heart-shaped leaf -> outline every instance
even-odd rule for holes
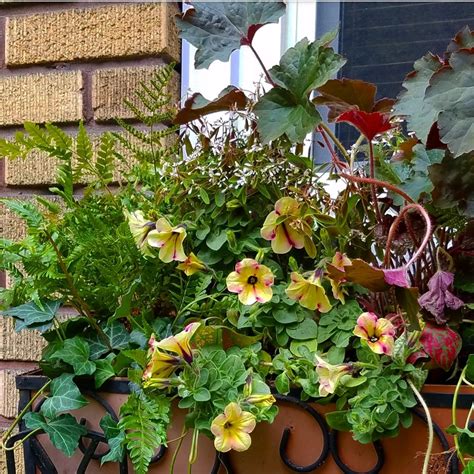
[[[446,371],[451,367],[460,351],[462,343],[462,339],[458,333],[447,326],[437,326],[427,322],[420,337],[420,342],[424,350],[431,358],[438,365]]]
[[[65,340],[62,348],[54,353],[51,359],[60,359],[72,366],[76,375],[90,375],[94,373],[96,369],[95,363],[89,360],[90,358],[90,350],[87,341],[78,336]]]
[[[176,22],[182,37],[188,41],[197,48],[195,59],[195,65],[197,69],[207,68],[215,60],[227,61],[233,51],[238,49],[243,45],[251,44],[256,31],[265,24],[278,22],[279,18],[284,14],[286,8],[284,2],[196,2],[192,4],[193,8],[186,11],[177,18]]]
[[[212,113],[237,109],[243,109],[247,106],[248,99],[243,91],[233,86],[227,86],[218,96],[218,98],[213,101],[208,101],[201,93],[196,93],[186,100],[184,107],[178,113],[174,120],[174,123],[181,125],[197,119],[201,117]]]

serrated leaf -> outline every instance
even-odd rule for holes
[[[41,407],[41,412],[46,417],[51,419],[55,417],[58,413],[77,409],[87,405],[87,401],[81,394],[77,386],[73,381],[74,375],[72,374],[64,374],[53,380],[50,387],[51,394],[45,401]]]
[[[401,115],[406,117],[409,130],[415,131],[417,137],[426,143],[427,138],[433,124],[436,121],[437,115],[435,110],[431,110],[431,113],[422,114],[421,111],[424,103],[425,93],[428,88],[432,75],[444,65],[439,58],[433,54],[429,53],[414,63],[414,71],[408,74],[403,84],[405,90],[399,96],[394,110],[395,114]]]
[[[41,413],[30,412],[25,415],[26,426],[31,429],[43,429],[50,439],[53,445],[69,457],[73,455],[78,446],[80,437],[88,433],[84,425],[79,424],[73,416],[69,414],[63,414],[53,419],[46,420]]]
[[[186,11],[176,21],[182,37],[188,41],[196,47],[195,64],[196,69],[207,68],[215,60],[227,61],[233,51],[238,49],[243,45],[251,43],[256,32],[260,27],[268,23],[276,23],[285,12],[285,4],[281,2],[195,2],[192,9]]]
[[[38,306],[36,303],[32,302],[28,303],[2,311],[1,314],[16,318],[20,324],[17,330],[36,325],[40,323],[48,323],[52,321],[60,307],[62,302],[61,300],[45,300],[41,302],[43,307]]]
[[[297,143],[303,142],[305,138],[322,120],[320,115],[311,103],[306,99],[300,103],[296,97],[288,91],[278,87],[271,90],[263,96],[255,106],[254,110],[258,117],[258,130],[264,143],[267,143],[285,134],[290,141]]]

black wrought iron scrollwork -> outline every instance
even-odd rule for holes
[[[297,407],[305,411],[316,423],[321,431],[321,451],[316,460],[308,465],[300,465],[288,455],[288,446],[292,431],[289,426],[284,429],[281,438],[279,449],[281,459],[285,466],[294,472],[302,473],[315,471],[325,463],[330,455],[344,474],[377,474],[382,470],[385,460],[384,450],[381,442],[377,441],[373,444],[377,459],[375,465],[369,470],[363,473],[355,471],[341,460],[338,447],[338,432],[329,429],[323,416],[310,403],[302,401],[294,396],[286,396],[275,394],[275,398],[280,401]],[[20,426],[20,432],[9,439],[6,446],[10,448],[18,441],[28,437],[25,443],[25,460],[26,474],[34,474],[38,470],[43,474],[58,474],[56,467],[36,436],[29,437],[32,431],[27,429],[23,422]],[[79,440],[79,449],[83,456],[77,470],[77,474],[85,474],[89,465],[93,461],[97,462],[108,453],[107,440],[103,433],[88,429],[87,433]],[[31,398],[32,391],[38,390],[45,383],[37,377],[19,376],[16,383],[20,389],[20,410],[25,406]],[[433,423],[434,432],[444,450],[449,474],[460,474],[457,459],[450,449],[447,439],[442,430],[437,424]],[[214,461],[209,474],[218,474],[222,467],[226,474],[231,474],[235,472],[231,464],[231,459],[228,453],[216,453]],[[97,393],[89,391],[87,386],[80,386],[82,393],[91,399],[95,400],[117,422],[118,417],[111,405]],[[452,400],[452,395],[442,394],[428,394],[431,403],[436,407],[450,407]],[[124,380],[107,382],[107,392],[116,393],[126,394],[128,390],[128,385]],[[6,453],[7,470],[8,474],[16,474],[14,451],[9,449]],[[155,465],[161,461],[166,452],[166,447],[161,446],[150,461]],[[128,474],[128,462],[126,458],[118,464],[118,474]],[[458,405],[463,408],[470,406],[472,400],[459,396]],[[426,418],[423,412],[413,408],[412,413],[426,424]],[[80,419],[82,425],[87,426],[86,419]],[[35,408],[36,412],[41,407],[42,401]],[[103,449],[98,448],[100,444],[104,445]],[[34,434],[42,434],[42,430]]]
[[[310,472],[321,466],[327,458],[329,453],[329,430],[323,416],[316,411],[313,407],[297,398],[290,396],[285,396],[277,394],[274,396],[278,400],[298,406],[304,410],[314,419],[321,429],[323,439],[321,452],[318,458],[312,463],[306,466],[302,466],[289,459],[287,452],[287,447],[290,435],[291,435],[291,429],[287,428],[284,430],[281,438],[279,452],[282,460],[286,466],[296,472]]]

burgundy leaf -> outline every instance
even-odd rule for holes
[[[462,340],[459,334],[447,326],[437,326],[431,323],[427,323],[421,334],[420,339],[424,352],[429,355],[434,362],[446,371],[452,366],[461,348]]]
[[[377,112],[372,112],[368,113],[357,109],[352,109],[345,112],[337,118],[336,122],[348,122],[357,128],[368,140],[372,140],[377,135],[387,131],[392,128],[388,115]]]
[[[446,308],[454,310],[461,308],[465,303],[449,291],[452,286],[455,274],[440,270],[435,273],[428,283],[429,291],[422,295],[418,300],[420,305],[434,316],[438,324],[442,324],[446,322],[445,314],[444,313]]]

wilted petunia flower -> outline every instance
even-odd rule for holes
[[[315,254],[314,244],[311,239],[312,230],[309,224],[308,219],[301,217],[300,206],[298,202],[294,199],[289,197],[283,197],[276,202],[274,208],[275,210],[270,213],[265,220],[261,232],[261,236],[266,240],[271,241],[271,245],[274,252],[278,254],[283,254],[288,252],[293,248],[300,249],[305,247],[310,255]]]
[[[454,278],[454,273],[438,270],[431,278],[428,283],[429,290],[418,299],[419,305],[434,315],[438,324],[443,324],[447,321],[444,314],[445,308],[456,310],[463,306],[465,303],[449,291],[452,286]]]
[[[273,293],[271,287],[274,282],[274,275],[268,267],[259,263],[253,259],[246,258],[235,265],[235,271],[228,275],[226,280],[227,288],[230,292],[237,293],[241,303],[245,305],[251,305],[256,302],[264,303],[271,300]]]
[[[129,227],[132,235],[135,241],[137,246],[142,253],[146,255],[152,255],[148,248],[147,236],[155,227],[155,223],[145,218],[143,212],[138,210],[131,212],[125,209],[124,214],[128,222]]]
[[[214,445],[216,450],[222,452],[227,452],[233,449],[240,452],[248,449],[251,444],[251,438],[249,434],[253,431],[256,425],[256,417],[251,413],[246,411],[242,411],[241,407],[235,402],[231,402],[226,407],[223,414],[217,416],[213,421],[211,425],[211,433],[215,436]]]
[[[287,295],[290,299],[297,300],[302,306],[311,310],[317,310],[323,313],[327,312],[331,309],[331,305],[323,287],[321,283],[321,279],[316,272],[312,273],[310,277],[306,279],[303,276],[296,272],[291,272],[291,279],[292,282],[285,291]]]
[[[149,232],[147,241],[149,245],[160,249],[159,254],[159,258],[165,263],[169,263],[173,261],[186,261],[186,256],[183,247],[183,242],[186,236],[186,229],[182,226],[172,227],[166,218],[160,218],[156,223],[156,229]]]
[[[391,322],[387,319],[383,318],[378,318],[373,312],[365,312],[360,315],[353,333],[355,335],[366,341],[371,350],[378,354],[392,355],[394,343],[395,329]]]
[[[316,363],[317,361],[316,369],[319,379],[319,395],[323,397],[334,393],[341,378],[343,376],[352,372],[352,364],[342,364],[334,365],[330,364],[320,357],[316,355]]]
[[[199,271],[206,269],[206,266],[192,251],[185,260],[177,266],[177,269],[182,270],[188,277]]]

